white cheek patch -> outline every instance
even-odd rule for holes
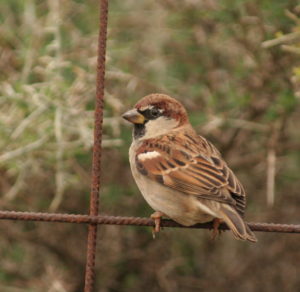
[[[138,159],[142,161],[149,159],[152,159],[157,157],[160,156],[160,153],[156,151],[149,151],[151,152],[142,153],[138,155]]]
[[[174,119],[169,119],[163,116],[160,117],[154,120],[149,120],[145,125],[145,135],[141,138],[144,139],[148,139],[167,134],[169,131],[174,129],[178,126],[178,122]]]

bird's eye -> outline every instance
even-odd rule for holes
[[[155,108],[152,108],[150,112],[150,113],[153,118],[157,118],[160,114],[160,113],[159,109]]]

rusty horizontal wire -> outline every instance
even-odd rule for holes
[[[31,221],[54,222],[66,223],[87,224],[96,224],[119,225],[146,226],[154,226],[154,222],[151,218],[131,217],[112,216],[102,215],[95,216],[79,214],[70,214],[48,213],[22,212],[12,211],[0,211],[0,220],[16,220]],[[300,224],[286,224],[264,223],[254,223],[252,222],[248,224],[252,231],[265,232],[294,233],[300,233]],[[205,229],[212,229],[213,227],[212,223],[197,224],[189,227],[183,226],[171,220],[165,219],[161,223],[162,227],[196,228]],[[228,228],[225,224],[221,224],[219,229],[228,230]]]

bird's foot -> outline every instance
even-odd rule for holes
[[[221,225],[222,220],[218,218],[214,218],[213,221],[213,228],[212,232],[211,237],[212,240],[216,239],[217,236],[221,234],[221,230],[219,229],[220,223]]]
[[[150,216],[153,221],[154,221],[155,225],[153,226],[152,233],[154,239],[155,239],[155,235],[160,232],[161,228],[160,223],[161,225],[161,217],[165,215],[162,212],[158,211],[155,212]]]

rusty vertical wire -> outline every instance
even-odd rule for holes
[[[98,216],[99,204],[100,178],[101,172],[101,155],[102,129],[103,117],[104,95],[105,67],[106,42],[107,34],[108,3],[108,0],[100,0],[100,13],[99,18],[100,24],[98,40],[98,49],[96,89],[96,98],[94,120],[95,118],[94,129],[94,141],[92,167],[92,179],[90,199],[90,216]],[[95,276],[95,263],[96,253],[97,231],[97,224],[89,224],[88,232],[87,245],[86,270],[85,275],[85,292],[92,292],[94,288]]]

